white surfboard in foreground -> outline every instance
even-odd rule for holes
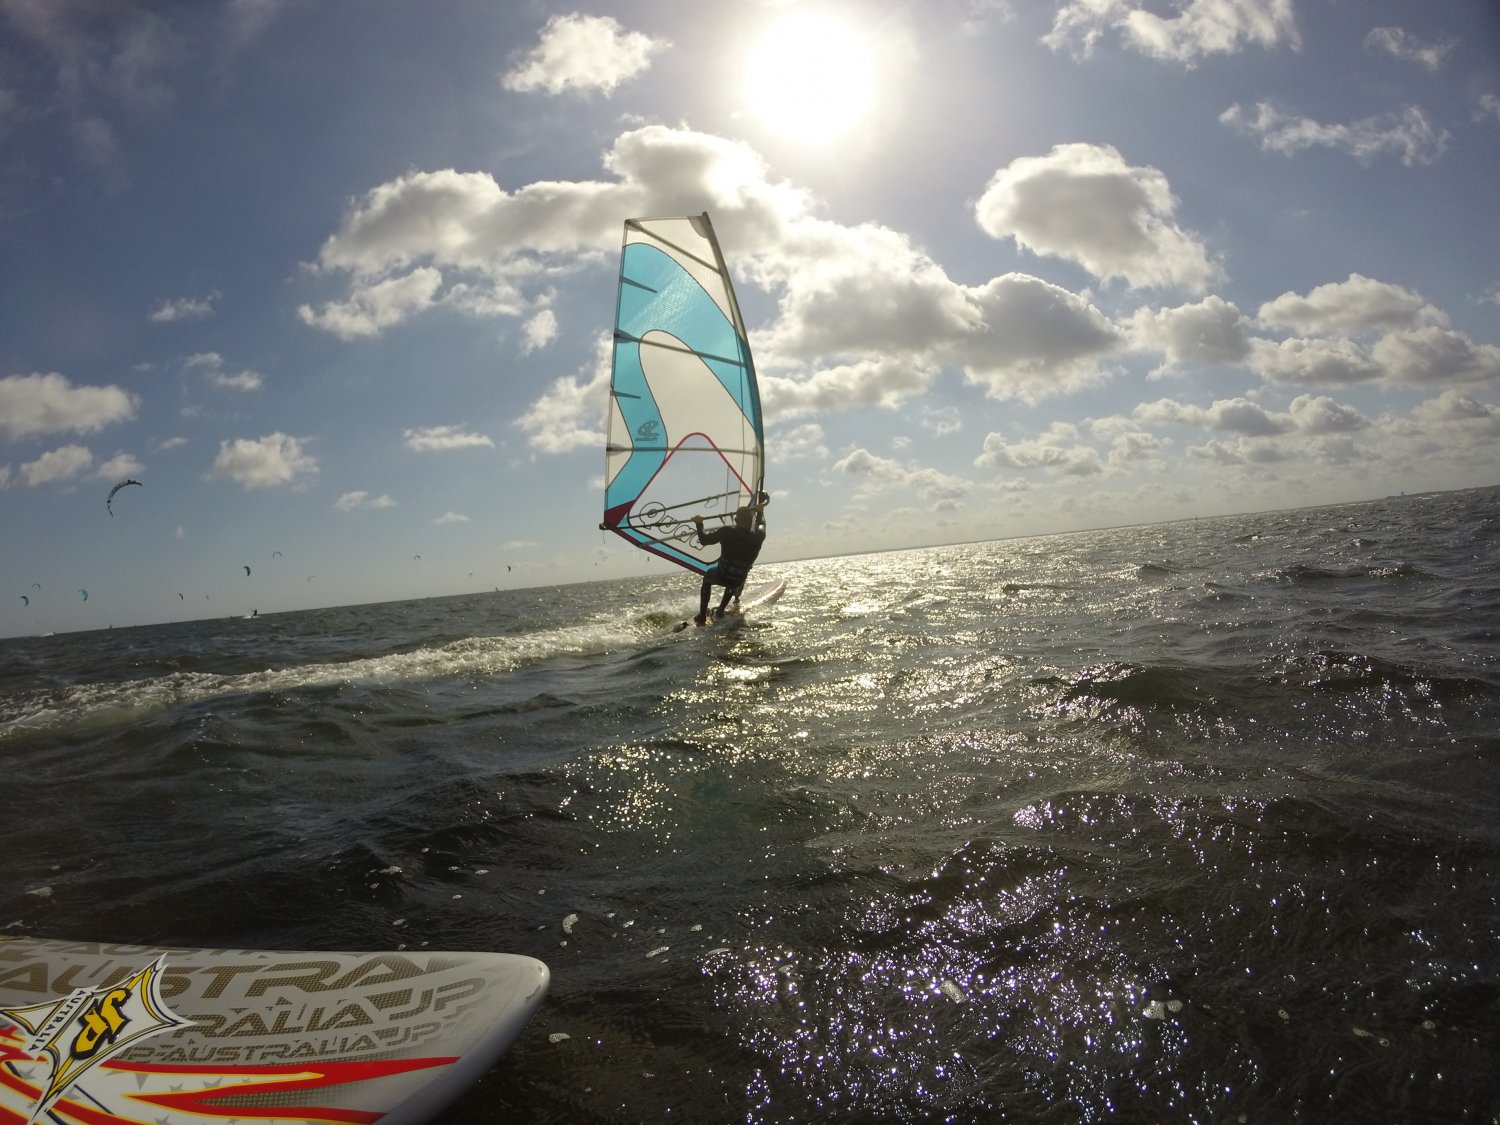
[[[429,1121],[488,1069],[517,1037],[546,994],[550,973],[544,963],[525,956],[477,952],[286,952],[166,948],[0,937],[0,1122],[84,1125],[254,1122],[264,1125],[352,1122],[397,1125]]]

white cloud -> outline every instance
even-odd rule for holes
[[[1047,431],[1035,438],[1012,442],[1001,434],[992,432],[984,440],[981,454],[973,461],[977,467],[1028,470],[1042,469],[1065,476],[1090,476],[1104,472],[1104,464],[1097,450],[1079,441],[1080,433],[1074,424],[1055,421]]]
[[[459,426],[449,425],[409,429],[404,432],[405,443],[408,449],[419,452],[443,451],[479,447],[494,447],[494,442],[486,435],[463,431]]]
[[[1500,346],[1475,343],[1464,333],[1435,326],[1419,328],[1391,333],[1381,338],[1371,350],[1372,359],[1381,367],[1387,380],[1398,385],[1419,386],[1442,383],[1482,384],[1500,387]]]
[[[558,323],[555,313],[548,308],[541,310],[528,320],[523,329],[523,354],[528,354],[544,347],[555,339],[558,331]]]
[[[213,385],[222,389],[234,390],[248,393],[260,390],[263,385],[263,378],[257,373],[248,369],[233,375],[225,371],[223,357],[216,352],[194,353],[184,360],[184,368],[189,369],[199,369],[204,371],[206,379]]]
[[[156,323],[166,323],[205,319],[214,315],[213,304],[221,295],[216,291],[205,297],[188,297],[164,300],[149,316],[150,321]]]
[[[1107,375],[1099,363],[1120,349],[1125,335],[1085,298],[1037,278],[1019,274],[1006,274],[972,292],[980,315],[979,328],[946,344],[939,354],[959,359],[968,381],[983,387],[991,397],[1036,402],[1051,396],[1072,393],[1102,381]]]
[[[93,462],[92,454],[85,446],[67,445],[43,454],[34,461],[23,463],[20,467],[20,472],[29,486],[33,486],[72,479],[87,471]]]
[[[830,452],[825,444],[825,436],[822,426],[816,423],[807,423],[785,431],[772,433],[767,439],[769,461],[782,464],[790,460],[807,457],[826,460]]]
[[[556,96],[569,91],[611,93],[624,82],[646,71],[653,55],[670,44],[638,32],[627,32],[613,17],[572,14],[552,16],[541,31],[540,42],[501,78],[505,89],[521,92],[542,91]]]
[[[1449,389],[1439,395],[1418,405],[1413,412],[1414,419],[1421,425],[1440,428],[1458,428],[1472,431],[1475,435],[1490,438],[1500,437],[1500,407],[1479,402],[1469,395],[1457,389]]]
[[[1252,341],[1249,365],[1261,378],[1274,383],[1341,385],[1378,379],[1382,373],[1380,367],[1363,347],[1348,339],[1335,340],[1295,338],[1279,342],[1257,339]]]
[[[1372,423],[1360,412],[1322,396],[1302,395],[1293,400],[1287,412],[1277,413],[1243,397],[1216,401],[1207,408],[1166,399],[1138,405],[1131,414],[1135,420],[1150,425],[1177,425],[1235,434],[1247,438],[1265,438],[1288,434],[1320,435],[1347,433],[1366,428]]]
[[[130,454],[121,453],[101,464],[95,474],[99,479],[119,479],[138,476],[143,473],[144,465],[136,458]]]
[[[1131,287],[1179,287],[1196,294],[1224,275],[1221,267],[1211,261],[1200,239],[1174,222],[1177,203],[1163,174],[1155,168],[1130,166],[1113,146],[1072,143],[1055,146],[1046,157],[1021,157],[995,173],[975,207],[979,226],[995,238],[1013,237],[1019,246],[1038,254],[1059,257],[1079,264],[1101,279],[1121,278]]]
[[[1452,139],[1447,130],[1433,124],[1419,108],[1410,106],[1400,113],[1367,118],[1348,124],[1324,124],[1310,118],[1289,116],[1269,102],[1259,102],[1251,115],[1237,103],[1221,114],[1219,120],[1242,134],[1258,138],[1263,149],[1288,155],[1313,147],[1322,147],[1345,152],[1366,164],[1382,154],[1395,155],[1404,165],[1431,164],[1440,158]]]
[[[1383,26],[1371,29],[1364,42],[1367,48],[1384,51],[1396,58],[1416,63],[1433,72],[1440,70],[1457,45],[1457,41],[1450,37],[1429,41],[1425,41],[1398,27]]]
[[[334,505],[338,511],[346,512],[363,509],[387,509],[397,506],[397,502],[387,494],[372,498],[367,491],[359,490],[347,492],[341,495]]]
[[[318,473],[317,460],[303,450],[303,440],[278,432],[256,440],[242,439],[222,441],[213,468],[213,474],[231,479],[246,489],[305,484]]]
[[[1294,48],[1301,46],[1292,0],[1177,0],[1175,16],[1157,15],[1140,0],[1067,0],[1059,9],[1043,42],[1054,49],[1069,49],[1082,57],[1090,54],[1106,31],[1115,31],[1127,46],[1150,57],[1181,62],[1190,66],[1204,55],[1238,53],[1245,45],[1272,48],[1284,45]]]
[[[431,521],[434,525],[444,525],[470,522],[470,518],[460,513],[449,511]]]
[[[804,414],[846,410],[874,406],[893,408],[905,400],[930,388],[938,373],[934,366],[903,356],[890,356],[815,368],[808,375],[797,378],[763,374],[760,378],[761,399],[766,417],[784,420]]]
[[[317,273],[347,273],[351,287],[347,299],[298,309],[303,322],[348,339],[373,335],[433,306],[448,305],[469,314],[520,316],[532,305],[520,294],[521,287],[547,278],[550,269],[575,269],[579,256],[604,255],[618,249],[621,215],[678,214],[711,209],[724,227],[733,226],[748,245],[780,242],[787,217],[804,212],[810,204],[802,193],[767,182],[764,161],[748,146],[705,134],[650,125],[619,136],[603,161],[615,181],[538,182],[507,193],[488,173],[413,172],[370,190],[345,216],[338,231],[324,242],[317,259]]]
[[[298,316],[304,323],[330,332],[346,340],[377,335],[381,330],[431,306],[442,283],[441,272],[424,266],[404,275],[366,283],[358,283],[348,300],[327,302],[320,311],[307,304],[299,306]]]
[[[262,376],[255,372],[248,370],[235,374],[230,374],[222,372],[215,372],[209,376],[210,382],[216,387],[249,393],[260,390],[263,384]]]
[[[139,402],[137,397],[117,386],[73,386],[65,376],[55,373],[0,377],[0,426],[12,439],[64,432],[92,433],[112,424],[133,418]]]
[[[1500,122],[1500,95],[1486,92],[1480,95],[1473,116],[1474,121],[1481,122],[1492,119]]]
[[[1376,281],[1352,272],[1347,281],[1316,286],[1305,296],[1288,292],[1261,306],[1257,316],[1264,325],[1287,329],[1306,335],[1353,335],[1384,330],[1413,328],[1424,325],[1446,326],[1448,317],[1418,293],[1393,284]]]
[[[928,467],[910,467],[872,453],[862,448],[857,448],[832,466],[835,470],[858,478],[866,491],[902,490],[914,492],[928,504],[943,510],[952,510],[973,488],[969,482]]]
[[[1249,357],[1251,350],[1249,331],[1250,322],[1236,306],[1216,296],[1210,296],[1197,303],[1166,309],[1142,308],[1135,313],[1130,322],[1132,348],[1140,350],[1162,352],[1165,358],[1163,365],[1152,372],[1150,377],[1159,377],[1177,368],[1188,366],[1211,366],[1240,363]]]

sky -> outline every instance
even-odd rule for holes
[[[679,572],[689,601],[697,580],[599,530],[609,349],[623,220],[709,211],[734,278],[759,372],[767,435],[768,561],[1259,511],[1500,483],[1500,8],[1487,0],[644,0],[613,3],[539,0],[0,0],[0,635],[46,633]]]

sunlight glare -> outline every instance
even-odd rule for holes
[[[798,11],[789,14],[773,25],[750,47],[742,89],[751,115],[780,136],[805,143],[833,142],[871,117],[876,99],[877,58],[873,43],[854,24],[830,14]]]

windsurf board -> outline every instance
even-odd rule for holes
[[[744,594],[739,601],[738,611],[731,609],[721,618],[715,619],[711,609],[706,628],[731,623],[740,618],[749,610],[773,605],[784,594],[787,584],[784,579],[764,584]],[[694,626],[694,621],[690,619],[674,625],[669,632],[678,633]]]
[[[510,1046],[541,1002],[550,981],[545,964],[525,956],[479,952],[284,952],[121,945],[0,936],[0,1122],[87,1125],[253,1121],[261,1125],[303,1125],[350,1122],[408,1125],[432,1120]]]

